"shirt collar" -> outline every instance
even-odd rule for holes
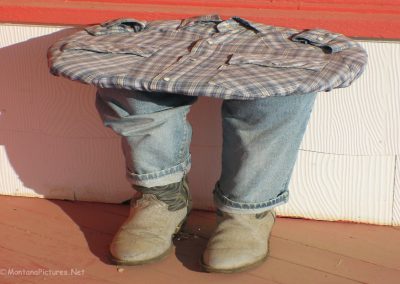
[[[182,20],[181,24],[180,24],[179,28],[181,28],[193,25],[194,24],[197,22],[213,22],[218,23],[222,22],[222,19],[218,16],[220,15],[213,14],[211,15],[206,15],[194,17],[187,18]]]
[[[275,27],[262,24],[252,22],[243,18],[237,16],[233,16],[233,17],[227,20],[222,20],[220,16],[216,14],[212,14],[210,15],[206,15],[194,17],[183,19],[179,27],[181,28],[193,25],[198,22],[212,22],[216,23],[216,27],[219,32],[226,32],[239,30],[241,25],[242,26],[253,30],[259,33],[262,33],[270,30]]]

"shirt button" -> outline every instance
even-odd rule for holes
[[[207,40],[208,44],[212,45],[214,42],[211,40]]]
[[[170,82],[170,78],[168,77],[164,77],[163,80],[168,82],[169,80]]]
[[[320,41],[325,40],[323,39],[325,38],[321,37],[316,38]]]

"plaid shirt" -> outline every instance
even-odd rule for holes
[[[227,99],[253,99],[271,96],[283,96],[325,91],[349,86],[364,70],[367,60],[366,51],[356,42],[340,34],[321,29],[299,30],[255,23],[236,16],[224,21],[217,15],[209,15],[179,20],[153,21],[149,22],[132,19],[118,19],[85,28],[57,42],[49,49],[48,56],[51,73],[96,86],[100,88],[119,88],[152,92],[167,92],[193,96],[206,96]]]

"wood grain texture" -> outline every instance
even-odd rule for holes
[[[289,186],[290,194],[288,203],[282,206],[277,207],[277,211],[284,216],[302,217],[334,221],[338,220],[382,224],[391,224],[392,220],[394,167],[394,156],[358,156],[338,155],[300,151]]]
[[[124,201],[132,197],[133,191],[125,177],[124,166],[122,154],[119,150],[119,139],[79,139],[51,138],[44,136],[13,133],[0,131],[2,138],[0,144],[5,144],[1,148],[0,154],[2,165],[0,169],[1,185],[1,193],[6,195],[27,196],[32,196],[73,200],[98,201],[115,203]],[[116,149],[111,152],[107,149]]]
[[[19,43],[34,38],[47,35],[53,33],[58,32],[66,27],[48,26],[41,26],[19,25],[6,25],[2,24],[0,27],[0,48]]]
[[[212,196],[212,192],[219,177],[221,172],[221,147],[198,147],[192,146],[192,168],[189,177],[189,183],[192,194],[194,207],[205,210],[214,210],[214,206]]]
[[[300,227],[295,219],[284,218],[282,221],[277,223],[274,229],[273,240],[278,248],[278,250],[271,250],[272,256],[279,255],[279,258],[292,262],[316,268],[328,272],[365,283],[394,283],[398,280],[399,266],[399,253],[398,246],[400,239],[399,232],[387,226],[378,226],[365,227],[369,225],[338,222],[332,222],[329,226],[323,227],[327,222],[315,221],[307,222],[304,226]],[[381,273],[382,269],[388,273]],[[279,243],[283,245],[277,245]]]
[[[0,25],[0,62],[0,83],[2,87],[0,94],[0,193],[4,194],[118,203],[129,199],[133,192],[125,177],[124,164],[119,137],[102,125],[94,105],[95,88],[49,75],[46,59],[47,48],[56,40],[75,30],[55,27]],[[319,94],[305,134],[290,186],[290,203],[279,208],[280,215],[332,220],[348,220],[381,224],[400,223],[399,167],[396,168],[396,184],[394,188],[395,155],[399,155],[400,135],[399,124],[400,102],[399,65],[400,44],[396,42],[381,42],[360,42],[369,52],[370,61],[365,74],[349,88]],[[211,192],[220,173],[221,134],[220,113],[221,101],[202,97],[192,108],[189,118],[194,130],[191,148],[193,159],[190,181],[196,208],[213,210]]]
[[[175,247],[173,253],[161,262],[142,266],[126,267],[119,273],[116,266],[111,264],[107,257],[109,244],[119,227],[128,215],[128,206],[90,202],[79,202],[0,196],[0,236],[3,241],[0,247],[0,269],[29,270],[66,270],[75,269],[84,271],[82,276],[20,276],[0,275],[0,283],[43,283],[44,281],[54,283],[180,283],[220,283],[225,284],[248,283],[262,284],[357,283],[396,284],[400,275],[400,231],[387,226],[306,220],[278,217],[271,233],[270,256],[260,267],[246,272],[233,275],[224,275],[209,273],[202,273],[199,263],[199,259],[216,224],[215,213],[194,210],[191,214],[183,236],[174,241]]]
[[[323,1],[309,0],[304,1],[296,0],[286,0],[264,1],[258,0],[244,1],[222,0],[215,1],[193,0],[184,1],[172,0],[146,0],[128,1],[110,0],[88,1],[76,0],[72,1],[52,0],[0,0],[0,22],[62,24],[85,24],[101,22],[112,18],[131,17],[144,20],[161,19],[175,19],[204,14],[218,13],[225,18],[236,15],[255,21],[268,24],[304,28],[320,27],[344,33],[350,36],[359,36],[381,38],[399,38],[398,32],[400,25],[400,5],[398,1],[370,1],[366,2],[356,1],[346,2],[342,0]]]
[[[350,256],[337,253],[328,249],[322,249],[316,248],[314,243],[310,247],[296,241],[290,241],[285,238],[273,237],[272,242],[277,249],[271,249],[271,257],[276,258],[279,260],[304,266],[307,268],[315,268],[329,275],[335,275],[340,276],[349,281],[354,280],[360,283],[397,283],[399,275],[399,270],[387,267],[359,259],[354,255],[358,252],[349,248]],[[387,251],[379,257],[383,258],[391,253]]]
[[[364,74],[349,87],[342,89],[336,89],[330,92],[322,92],[318,94],[308,128],[300,148],[306,150],[328,153],[350,155],[392,155],[400,153],[400,129],[399,125],[400,117],[400,68],[400,46],[399,42],[383,43],[362,41],[361,43],[367,51],[370,59]]]

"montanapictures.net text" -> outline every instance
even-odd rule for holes
[[[45,269],[41,268],[35,269],[19,269],[10,268],[6,269],[0,269],[0,275],[15,276],[43,276],[41,275],[48,276],[83,276],[85,271],[84,269],[79,269],[75,268],[59,270],[51,269]]]

